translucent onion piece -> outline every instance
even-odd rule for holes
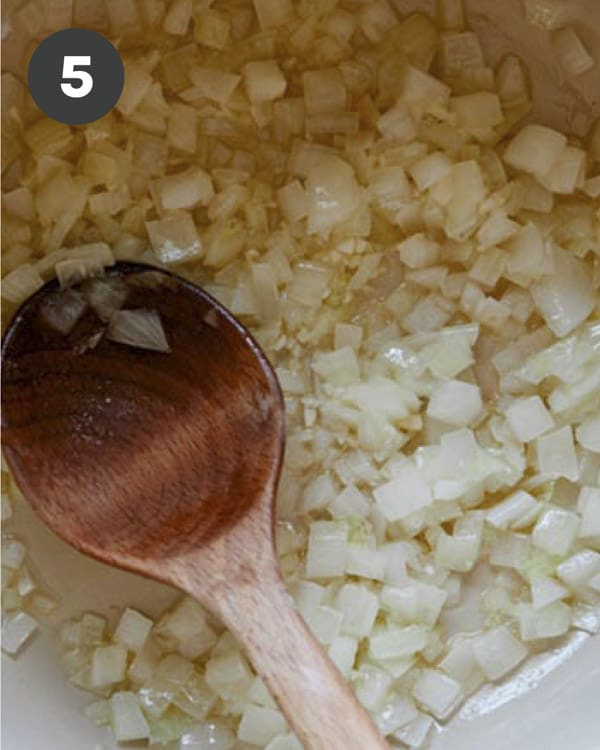
[[[76,325],[78,321],[84,313],[88,306],[87,300],[81,292],[71,289],[66,289],[65,291],[59,292],[54,295],[47,297],[40,311],[41,316],[46,323],[53,329],[64,335],[68,335]]]
[[[531,291],[536,306],[551,330],[559,337],[564,337],[570,333],[587,318],[597,304],[597,295],[594,290],[591,278],[585,265],[580,260],[561,250],[555,248],[554,257],[554,273],[541,279],[533,285]]]
[[[573,76],[581,75],[591,69],[595,64],[594,58],[590,54],[573,28],[566,28],[555,32],[552,39],[554,50],[561,66],[566,73]]]
[[[43,280],[39,273],[33,266],[26,264],[15,269],[2,279],[1,292],[3,298],[14,304],[19,304],[29,297],[43,285]]]
[[[358,208],[360,201],[360,189],[355,179],[352,168],[344,161],[336,157],[330,157],[309,169],[306,183],[308,218],[308,231],[312,234],[327,235],[332,229],[348,220]]]
[[[109,322],[106,337],[110,340],[130,346],[160,352],[169,352],[170,348],[158,313],[153,310],[140,309],[136,310],[119,310],[114,313]]]
[[[559,28],[571,19],[572,10],[571,3],[567,0],[525,0],[525,8],[526,18],[529,23],[544,30],[551,30]]]
[[[1,639],[2,649],[4,652],[13,656],[17,654],[37,630],[37,622],[29,615],[21,610],[3,617],[2,626]]]
[[[91,280],[84,285],[83,289],[85,297],[87,301],[101,321],[108,322],[114,313],[122,307],[128,295],[126,284],[117,278],[103,278]]]

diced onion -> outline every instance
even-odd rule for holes
[[[19,304],[29,297],[43,285],[43,280],[38,271],[33,266],[25,264],[15,269],[2,279],[2,297],[12,303]]]
[[[439,671],[434,669],[425,669],[413,687],[413,695],[419,704],[439,719],[445,719],[454,711],[463,699],[463,695],[460,683]]]
[[[3,618],[2,625],[1,639],[2,649],[5,653],[15,656],[36,631],[38,626],[36,621],[29,615],[26,612],[18,611]]]
[[[111,709],[111,721],[115,737],[120,742],[128,742],[150,738],[150,729],[141,709],[135,694],[131,692],[117,692],[112,696],[110,701]]]
[[[64,335],[68,335],[70,333],[86,310],[88,305],[86,298],[82,293],[72,289],[68,289],[46,298],[42,306],[40,312],[42,319],[53,329]]]
[[[202,254],[202,244],[192,217],[186,212],[172,214],[160,220],[146,222],[146,229],[153,248],[158,258],[165,263],[178,263],[185,262]]]
[[[590,54],[573,28],[568,27],[555,32],[553,36],[553,44],[554,50],[558,57],[559,63],[567,74],[575,76],[581,75],[591,69],[595,64],[594,58]]]
[[[243,741],[256,745],[261,745],[265,746],[275,737],[285,731],[286,727],[286,721],[279,711],[266,707],[249,705],[243,714],[238,731],[238,738]]]
[[[330,157],[309,169],[306,184],[307,199],[308,233],[326,235],[335,227],[348,220],[357,209],[360,201],[360,189],[355,179],[352,168],[344,161],[336,157]]]
[[[580,519],[577,514],[558,508],[549,507],[539,518],[532,533],[532,540],[534,545],[550,553],[565,556],[568,552],[576,538],[579,529]]]
[[[140,310],[117,310],[112,316],[105,336],[110,340],[130,346],[160,352],[169,352],[170,348],[158,313],[153,310],[138,309]]]
[[[582,261],[556,248],[554,254],[554,274],[543,277],[532,286],[532,295],[537,308],[544,318],[549,328],[558,336],[562,337],[570,333],[587,318],[597,304],[597,296],[594,291],[592,281]]]
[[[483,406],[479,388],[471,384],[455,380],[443,384],[432,393],[427,410],[430,416],[453,425],[467,425],[474,421],[480,414]]]
[[[495,680],[502,678],[524,660],[527,655],[527,648],[515,638],[507,627],[501,626],[479,636],[475,639],[473,649],[476,660],[488,679]]]
[[[154,183],[159,203],[164,210],[168,210],[192,208],[197,205],[207,205],[214,196],[214,190],[210,177],[204,170],[192,167],[186,171],[164,177]]]
[[[532,397],[521,399],[513,403],[507,410],[506,414],[508,422],[518,438],[521,442],[528,442],[538,437],[554,427],[554,421],[551,415],[546,408],[539,396],[532,396]]]
[[[567,145],[567,138],[562,134],[545,126],[535,125],[527,125],[511,140],[504,154],[505,162],[516,169],[527,172],[535,177],[542,177],[548,173],[558,161]]]
[[[122,307],[127,297],[128,292],[126,284],[117,278],[102,278],[91,280],[84,285],[84,294],[87,301],[101,321],[108,322],[114,313]]]
[[[600,453],[600,413],[598,415],[590,417],[582,422],[577,429],[576,433],[578,441],[582,447],[595,453]]]
[[[249,99],[254,102],[261,102],[272,101],[283,96],[287,86],[286,80],[281,70],[275,61],[257,61],[247,63],[243,70],[245,84]]]
[[[527,21],[531,24],[544,30],[551,30],[559,28],[565,24],[571,18],[572,8],[569,0],[525,0],[525,12]]]

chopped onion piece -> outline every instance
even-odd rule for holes
[[[302,81],[304,92],[304,99],[306,111],[309,115],[316,115],[346,111],[346,104],[347,94],[341,74],[335,68],[315,71],[307,71],[302,74]]]
[[[38,626],[36,621],[29,615],[21,610],[3,617],[1,632],[1,647],[4,652],[13,656],[17,654],[20,650],[34,634]]]
[[[116,107],[124,116],[130,116],[140,104],[142,100],[152,85],[152,77],[143,65],[130,62],[125,65],[125,82],[121,96]]]
[[[567,146],[551,170],[543,177],[538,178],[539,182],[551,192],[569,195],[575,192],[577,188],[581,188],[584,182],[586,167],[586,154],[582,149],[571,146]]]
[[[562,476],[572,481],[576,481],[579,476],[579,469],[573,441],[572,430],[568,425],[553,432],[537,438],[536,445],[538,468],[542,474],[557,477]]]
[[[553,30],[559,28],[571,19],[572,11],[572,6],[569,0],[525,0],[525,12],[528,23],[543,30]]]
[[[125,302],[128,293],[126,284],[121,280],[117,278],[103,278],[101,279],[94,279],[85,284],[83,288],[85,297],[87,301],[101,321],[108,322],[114,313],[122,307]]]
[[[558,58],[560,65],[567,74],[575,76],[581,75],[591,69],[595,64],[594,58],[589,53],[582,41],[573,28],[569,27],[555,32],[553,35],[552,40],[554,51]]]
[[[427,414],[443,422],[457,426],[466,426],[475,421],[480,414],[483,407],[480,391],[477,386],[457,380],[450,380],[437,387],[431,395],[427,409]]]
[[[343,614],[342,633],[360,638],[369,636],[373,628],[379,608],[379,601],[376,595],[363,586],[349,583],[343,586],[337,595],[335,604],[337,609]]]
[[[581,260],[555,248],[554,257],[555,270],[553,276],[546,276],[532,286],[532,293],[536,306],[550,328],[557,336],[562,337],[570,333],[589,316],[597,301],[591,279],[585,266]]]
[[[382,734],[387,736],[397,731],[403,726],[414,720],[417,716],[418,712],[412,700],[401,696],[398,696],[387,702],[375,717],[375,722]]]
[[[579,592],[586,587],[591,579],[600,572],[600,553],[595,551],[586,549],[574,555],[558,565],[557,570],[558,577],[572,590]]]
[[[540,577],[532,580],[531,587],[532,604],[534,609],[538,610],[563,599],[569,595],[569,591],[554,579],[546,577]]]
[[[115,737],[118,742],[129,742],[137,740],[148,739],[150,735],[150,728],[142,712],[135,694],[131,692],[118,692],[113,694],[110,700],[112,716],[111,721]]]
[[[188,659],[195,659],[201,656],[214,646],[218,638],[209,623],[205,612],[201,605],[193,599],[185,596],[175,607],[172,611],[156,625],[156,636],[159,640],[178,650],[181,655]]]
[[[287,86],[286,80],[281,70],[275,61],[257,61],[247,63],[243,69],[245,84],[249,99],[253,102],[261,102],[272,101],[283,96]]]
[[[118,645],[95,648],[93,655],[91,673],[91,684],[95,687],[105,687],[117,683],[121,683],[125,678],[127,663],[127,650],[124,646]]]
[[[496,74],[496,83],[500,100],[505,107],[510,107],[527,106],[529,98],[529,90],[526,70],[522,61],[516,55],[507,55],[502,61],[498,67]]]
[[[369,641],[369,653],[375,660],[382,661],[403,658],[411,656],[424,648],[427,644],[428,628],[417,625],[402,627],[395,625],[389,625],[384,628],[376,628],[371,635]]]
[[[358,209],[360,201],[360,190],[351,167],[340,158],[332,156],[322,160],[320,164],[316,164],[308,170],[306,185],[308,222],[308,233],[314,234],[328,235],[332,229],[349,219],[352,214]]]
[[[563,602],[558,601],[535,610],[531,605],[521,603],[518,607],[518,614],[521,639],[525,642],[557,637],[566,633],[571,625],[571,608]]]
[[[450,110],[456,115],[459,127],[471,133],[477,134],[487,128],[491,128],[501,123],[503,119],[503,114],[498,94],[487,92],[479,92],[455,97],[450,100]]]
[[[490,248],[495,245],[502,243],[514,236],[520,228],[520,225],[508,218],[504,212],[500,211],[496,211],[484,222],[478,231],[476,236],[478,241],[483,248]],[[495,282],[490,285],[495,286]]]
[[[383,606],[388,608],[405,623],[422,623],[432,627],[436,622],[447,599],[447,592],[434,586],[420,582],[412,582],[405,586],[385,586],[381,593],[381,601]]]
[[[575,540],[579,529],[580,519],[577,514],[558,507],[550,507],[542,513],[535,526],[532,533],[532,541],[534,545],[554,555],[566,556]]]
[[[62,289],[66,289],[71,286],[78,284],[86,279],[96,276],[101,276],[104,270],[104,265],[91,258],[89,259],[69,259],[58,262],[55,267],[56,275]]]
[[[265,746],[277,735],[286,731],[286,721],[280,712],[271,708],[249,704],[242,715],[237,735],[240,740],[256,745]]]
[[[394,106],[379,118],[377,122],[377,127],[380,133],[387,138],[402,142],[408,142],[416,136],[417,132],[415,123],[408,107],[403,102],[397,102]]]
[[[535,177],[543,177],[551,171],[562,155],[567,145],[567,138],[562,134],[544,126],[530,124],[526,126],[512,139],[504,153],[504,161],[514,168],[528,173]]]
[[[395,478],[374,490],[374,496],[379,508],[388,521],[400,520],[432,503],[432,497],[430,489],[420,474],[414,466],[407,464],[397,472]]]
[[[486,519],[492,526],[502,529],[518,529],[522,527],[524,519],[531,522],[533,513],[538,509],[538,503],[533,496],[522,490],[518,490],[505,499],[494,505],[486,514]]]
[[[592,539],[596,538],[600,538],[600,489],[592,487],[582,487],[579,494],[578,501],[578,509],[581,515],[581,525],[579,529],[579,537]]]
[[[423,747],[427,737],[434,723],[432,717],[424,713],[419,713],[417,717],[394,733],[393,737],[409,747],[417,750]]]
[[[5,276],[2,280],[1,290],[2,298],[12,303],[19,304],[38,290],[43,284],[43,280],[38,272],[33,266],[26,264],[15,269]]]
[[[198,205],[207,206],[214,195],[214,189],[209,175],[203,169],[192,167],[184,171],[164,177],[154,183],[158,201],[163,209],[168,210],[192,208]]]
[[[231,730],[225,723],[218,721],[210,721],[183,735],[180,742],[180,750],[233,750],[235,743],[235,736]]]
[[[334,349],[340,349],[346,346],[350,346],[356,351],[360,346],[363,336],[363,328],[360,326],[344,323],[338,323],[335,328]]]
[[[160,352],[169,352],[170,348],[158,313],[154,310],[140,309],[136,310],[118,310],[112,316],[105,336],[110,340],[130,346]]]
[[[460,683],[436,669],[425,669],[413,687],[413,695],[419,704],[426,710],[430,712],[438,719],[442,720],[447,718],[460,704],[464,697]]]
[[[440,151],[435,151],[413,164],[409,168],[409,172],[420,191],[424,191],[434,185],[447,175],[453,163],[446,154]]]
[[[435,264],[439,258],[441,249],[438,243],[429,239],[424,234],[418,233],[400,243],[396,246],[402,262],[410,268],[423,268],[427,266]]]
[[[216,50],[223,50],[227,47],[230,35],[231,25],[227,17],[219,11],[210,8],[206,8],[194,14],[194,39],[200,44]]]
[[[87,309],[88,304],[84,295],[78,291],[71,289],[67,289],[46,298],[40,309],[40,315],[49,327],[65,336],[69,334]]]
[[[528,653],[527,648],[518,640],[512,634],[506,626],[502,626],[477,636],[474,641],[473,650],[476,660],[488,679],[494,681],[503,677],[521,663],[526,657]]]
[[[135,610],[127,608],[123,613],[114,633],[114,640],[124,645],[130,651],[137,653],[141,650],[148,636],[153,625],[153,621],[145,617]]]
[[[193,0],[175,0],[171,4],[165,16],[163,23],[163,28],[167,33],[179,36],[183,36],[187,33],[192,15],[193,7]]]
[[[278,202],[283,216],[291,223],[302,220],[307,214],[307,202],[305,190],[298,180],[294,180],[278,190],[277,195]]]
[[[321,605],[304,615],[307,624],[314,635],[319,642],[324,645],[330,645],[340,633],[341,624],[344,615],[331,607],[325,605]]]
[[[449,570],[461,572],[467,572],[473,569],[478,559],[481,541],[477,535],[473,534],[459,534],[449,535],[442,531],[438,538],[435,553],[435,562],[436,566]]]
[[[520,399],[513,402],[506,411],[506,417],[509,424],[519,441],[524,442],[530,442],[554,427],[555,423],[550,413],[546,408],[539,396],[534,396],[526,398]]]
[[[146,222],[145,226],[153,249],[160,261],[166,263],[182,263],[201,256],[203,252],[203,247],[192,217],[186,212],[176,212],[160,220]]]
[[[293,19],[295,14],[292,0],[253,0],[254,6],[261,28],[266,29],[281,26]]]
[[[241,76],[212,68],[204,67],[194,67],[189,72],[189,77],[194,85],[194,93],[199,97],[206,97],[224,106],[232,96],[241,80]]]
[[[345,570],[348,534],[348,529],[344,524],[324,521],[316,521],[311,524],[308,545],[306,564],[306,574],[308,578],[329,578],[343,575]]]
[[[313,363],[313,370],[323,379],[337,386],[349,385],[359,380],[360,376],[359,364],[354,350],[347,346],[340,349],[321,354],[317,357]]]

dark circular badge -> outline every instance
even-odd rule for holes
[[[50,35],[34,50],[28,69],[28,83],[31,94],[38,107],[48,116],[60,122],[71,125],[90,123],[106,115],[118,101],[124,85],[124,68],[120,55],[111,42],[97,32],[83,29],[66,29]]]

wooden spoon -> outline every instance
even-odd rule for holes
[[[120,278],[127,285],[126,309],[148,308],[159,312],[171,349],[170,353],[152,352],[102,339],[95,348],[84,351],[100,326],[97,316],[89,307],[66,336],[50,327],[43,312],[57,295],[57,282],[50,282],[23,304],[4,336],[3,347],[2,427],[6,459],[21,490],[45,523],[71,545],[96,559],[173,585],[198,599],[236,635],[307,750],[382,750],[388,747],[366,713],[298,614],[278,572],[273,540],[274,500],[284,448],[284,405],[276,377],[263,353],[242,325],[200,288],[171,274],[142,265],[119,263],[107,271],[107,277]]]

